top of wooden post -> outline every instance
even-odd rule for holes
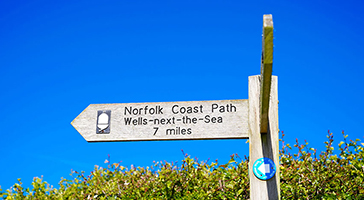
[[[261,69],[261,79],[260,102],[260,127],[261,133],[268,133],[268,119],[269,101],[270,97],[271,79],[272,74],[273,54],[273,20],[271,14],[266,14],[268,15],[263,15],[263,25],[262,46]]]

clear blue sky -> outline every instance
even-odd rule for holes
[[[1,156],[0,167],[0,186],[7,190],[20,177],[27,187],[35,176],[44,176],[44,180],[57,187],[61,177],[70,178],[71,169],[89,173],[95,165],[105,166],[104,161],[110,153],[112,163],[122,161],[122,165],[150,166],[155,161],[181,161],[183,157],[181,150],[201,160],[218,159],[222,163],[226,162],[231,154],[249,155],[248,146],[243,140],[88,143],[69,123],[90,104],[109,103],[149,102],[238,99],[248,99],[248,76],[260,74],[262,20],[263,14],[273,14],[275,33],[273,74],[279,77],[279,127],[286,133],[286,141],[293,144],[297,137],[302,143],[306,138],[312,147],[323,150],[328,129],[333,132],[337,143],[342,140],[341,131],[345,130],[351,139],[364,139],[362,130],[364,107],[363,21],[361,1],[296,1],[241,1],[235,0],[213,1],[188,0],[182,1],[112,1],[58,1],[33,0],[29,1],[0,1],[0,52],[1,84],[0,147]]]

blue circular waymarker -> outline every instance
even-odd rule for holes
[[[276,167],[273,161],[269,158],[264,157],[259,159],[258,159],[254,162],[253,167],[253,171],[256,177],[262,180],[268,180],[274,176],[276,171]]]

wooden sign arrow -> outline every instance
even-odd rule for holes
[[[210,139],[227,139],[248,138],[248,100],[218,100],[216,101],[200,101],[178,102],[142,103],[101,104],[91,104],[77,117],[71,123],[74,127],[84,138],[87,142],[114,141],[137,141],[160,140],[187,140]]]

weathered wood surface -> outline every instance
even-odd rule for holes
[[[269,111],[268,122],[269,122],[267,134],[261,134],[259,122],[259,115],[260,111],[259,104],[261,76],[249,76],[249,146],[250,150],[249,163],[250,193],[251,200],[280,199],[280,174],[279,159],[278,116],[278,79],[276,76],[272,76],[271,91],[269,101]],[[252,165],[257,159],[265,157],[272,159],[276,166],[276,174],[270,179],[266,181],[263,181],[254,176]]]
[[[268,129],[268,117],[269,103],[269,99],[271,83],[272,70],[273,58],[273,22],[272,15],[263,15],[263,24],[262,47],[261,70],[261,81],[260,92],[261,90],[260,100],[261,104],[260,109],[261,116],[260,121],[260,129],[261,133],[267,133]]]
[[[176,102],[143,103],[105,104],[91,104],[71,123],[74,127],[88,142],[127,141],[167,140],[229,139],[248,138],[248,100],[219,100],[215,101],[198,101]],[[97,133],[97,121],[98,111],[107,111],[111,113],[110,120],[110,127],[107,128],[110,133]]]

